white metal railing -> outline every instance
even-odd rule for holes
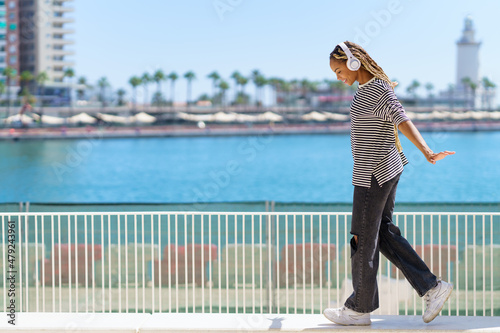
[[[155,212],[97,213],[0,213],[2,232],[0,270],[0,304],[6,310],[13,299],[19,312],[133,312],[300,313],[319,313],[327,306],[340,306],[351,291],[349,236],[351,213],[285,213]],[[436,275],[455,284],[455,291],[443,310],[442,315],[498,315],[500,310],[500,213],[398,213],[394,218],[404,235]],[[379,272],[380,308],[377,314],[420,314],[424,304],[398,271],[381,255]]]

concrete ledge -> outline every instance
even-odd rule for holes
[[[132,313],[126,314],[110,313],[18,313],[15,326],[9,325],[7,313],[0,313],[0,330],[5,331],[28,332],[77,332],[81,331],[96,332],[196,332],[233,332],[237,331],[250,332],[275,331],[288,332],[308,331],[321,332],[350,332],[354,331],[373,332],[416,332],[420,331],[445,333],[460,332],[500,332],[500,317],[471,317],[439,316],[432,323],[424,324],[420,316],[372,316],[372,325],[363,327],[347,327],[334,324],[319,314],[221,314],[140,314]]]

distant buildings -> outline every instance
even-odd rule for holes
[[[44,84],[44,90],[45,100],[52,104],[63,104],[69,102],[69,83],[63,83],[65,70],[74,67],[74,63],[70,58],[75,52],[69,47],[75,42],[67,37],[74,33],[73,29],[66,27],[74,22],[73,18],[66,16],[75,10],[68,4],[74,0],[8,0],[0,2],[0,81],[7,82],[6,78],[3,74],[5,68],[10,67],[16,70],[17,77],[9,82],[18,93],[21,82],[17,79],[23,71],[28,71],[36,78],[42,71],[47,74],[48,79]],[[34,79],[30,85],[33,94],[40,94],[36,89],[36,83]]]

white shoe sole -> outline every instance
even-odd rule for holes
[[[345,326],[369,326],[371,325],[371,321],[370,318],[367,322],[365,321],[357,323],[348,322],[344,322],[340,319],[342,318],[335,318],[335,319],[328,317],[324,312],[323,314],[324,316],[333,323]]]

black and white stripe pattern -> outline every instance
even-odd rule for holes
[[[404,154],[397,151],[395,144],[394,127],[405,121],[409,120],[402,106],[388,83],[379,79],[373,79],[359,87],[355,95],[350,109],[351,119],[351,129],[350,134],[352,151],[354,162],[353,178],[352,182],[354,186],[370,187],[372,174],[380,186],[401,172],[408,162]]]

